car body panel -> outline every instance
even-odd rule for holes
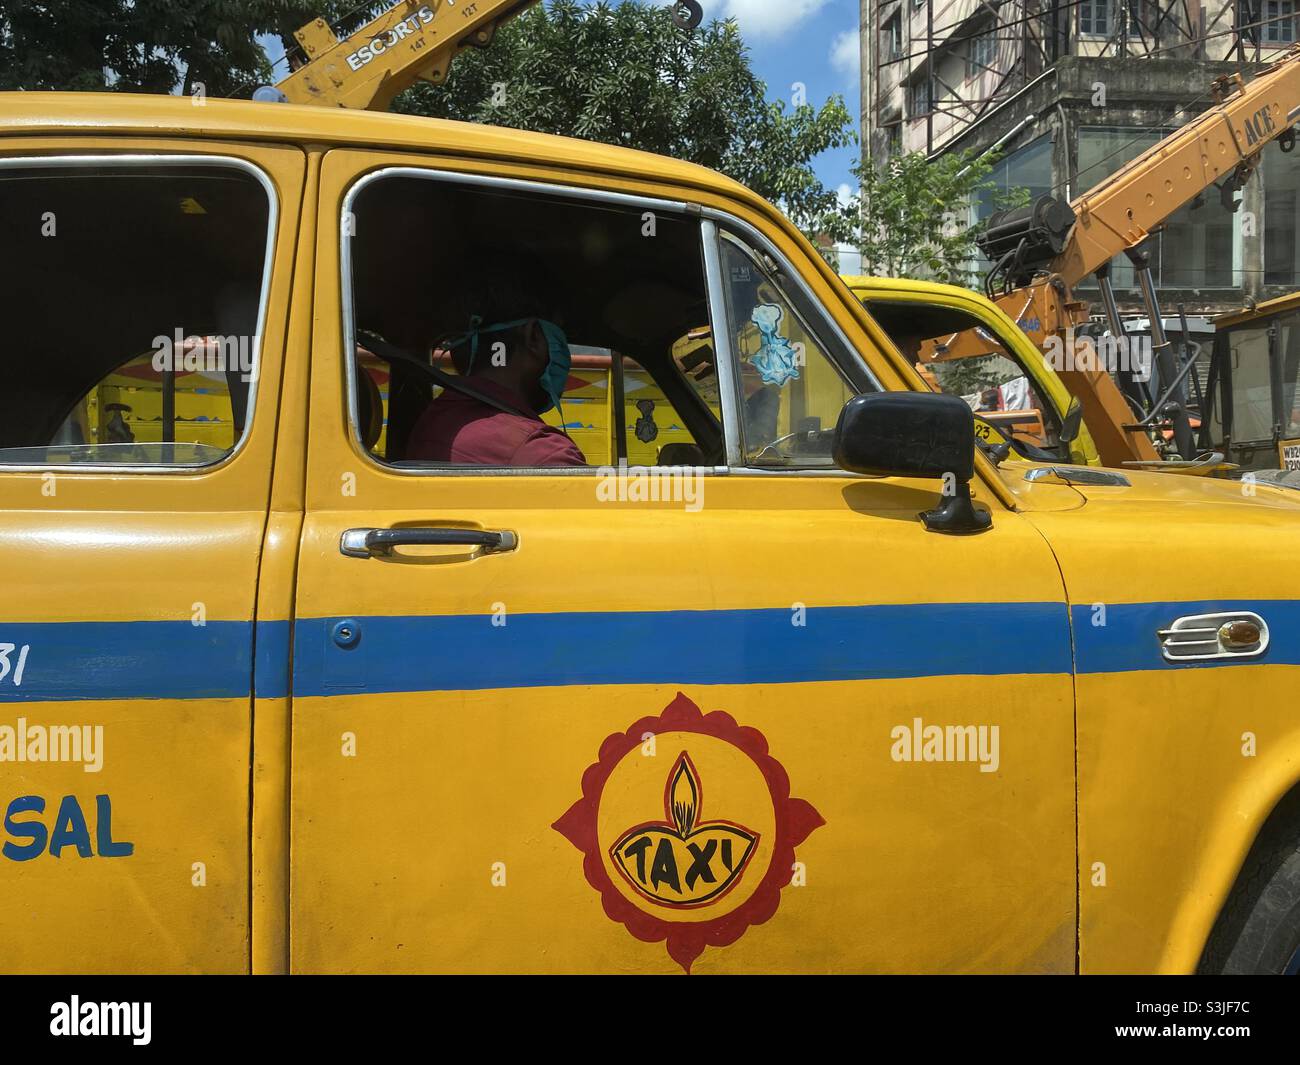
[[[89,852],[64,846],[59,855],[8,850],[0,863],[0,887],[7,901],[0,922],[6,968],[24,972],[247,972],[249,967],[249,782],[259,548],[266,522],[292,265],[304,172],[304,152],[295,145],[237,145],[195,137],[183,143],[185,155],[244,160],[267,176],[278,200],[260,374],[249,431],[231,458],[202,470],[154,472],[69,467],[0,469],[5,510],[0,525],[4,612],[0,642],[31,647],[21,686],[0,684],[1,724],[11,729],[80,725],[103,731],[102,768],[89,774],[78,762],[4,763],[5,844],[34,848],[38,821],[51,839],[60,825],[89,843]],[[122,152],[145,159],[177,152],[177,142],[145,138],[14,137],[6,124],[0,160]],[[72,795],[87,823],[83,835],[61,804]],[[11,802],[31,795],[43,802],[45,812],[15,810]]]

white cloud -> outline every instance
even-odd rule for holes
[[[834,70],[847,77],[856,85],[860,76],[860,40],[858,30],[854,28],[840,33],[833,40],[830,52],[830,61]]]
[[[714,0],[710,2],[706,1],[704,5],[706,18],[735,18],[744,34],[755,38],[776,35],[792,27],[824,7],[828,0]]]
[[[840,207],[848,205],[856,194],[856,191],[846,182],[840,184],[837,189],[837,196]]]

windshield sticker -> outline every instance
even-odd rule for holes
[[[763,382],[781,387],[788,381],[799,378],[798,352],[788,339],[778,332],[785,313],[778,304],[761,304],[754,308],[751,318],[759,330],[761,338],[760,351],[749,361],[758,371]]]

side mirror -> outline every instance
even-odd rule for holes
[[[943,480],[945,497],[939,507],[919,515],[928,530],[962,535],[983,532],[991,526],[990,514],[974,509],[969,487],[974,475],[975,432],[973,411],[960,397],[920,392],[882,392],[855,396],[842,410],[834,434],[833,459],[840,468],[850,472],[881,476],[905,476]]]

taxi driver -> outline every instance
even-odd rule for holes
[[[525,280],[520,274],[497,268],[472,280],[466,290],[463,332],[444,341],[440,347],[449,352],[457,372],[472,389],[462,392],[449,387],[425,409],[414,426],[408,450],[409,459],[450,464],[497,467],[574,467],[588,465],[584,454],[564,432],[543,422],[540,415],[560,406],[571,365],[571,352],[552,305],[541,293],[537,275]]]

